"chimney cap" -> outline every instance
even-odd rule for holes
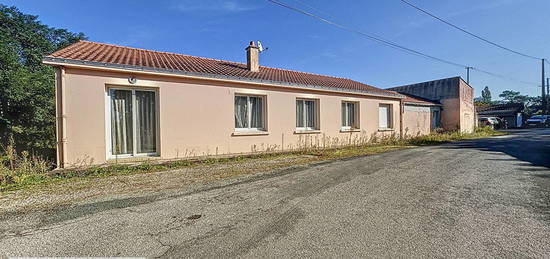
[[[259,47],[255,45],[253,41],[252,41],[251,40],[249,45],[246,49],[247,55],[247,69],[252,72],[258,72],[259,70]]]
[[[254,48],[258,49],[259,47],[255,45],[254,41],[250,41],[249,46],[247,46],[246,50],[248,50],[250,48]]]

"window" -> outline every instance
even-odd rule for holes
[[[345,101],[343,102],[342,103],[342,129],[355,129],[359,128],[358,119],[358,103],[354,102],[351,102]]]
[[[157,130],[156,95],[155,91],[141,90],[109,89],[108,93],[110,101],[110,139],[111,143],[110,152],[111,156],[123,156],[152,155],[157,153]]]
[[[303,130],[318,130],[317,107],[317,100],[300,99],[296,99],[296,128]]]
[[[264,98],[260,96],[255,96],[235,95],[235,128],[238,131],[254,131],[265,130],[264,123]]]
[[[391,105],[385,104],[380,104],[379,107],[379,128],[382,129],[390,129],[393,127],[392,126]]]

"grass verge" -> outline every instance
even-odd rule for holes
[[[43,186],[63,182],[85,179],[89,179],[167,171],[173,171],[179,169],[191,169],[201,167],[218,166],[214,169],[220,172],[209,172],[211,180],[230,177],[242,174],[252,174],[268,170],[306,164],[318,161],[326,161],[381,153],[394,150],[419,146],[434,145],[456,141],[502,135],[506,133],[494,131],[488,128],[482,128],[468,134],[458,132],[438,133],[405,139],[389,138],[379,140],[375,143],[358,146],[352,146],[330,149],[310,149],[281,153],[262,153],[251,155],[222,158],[209,158],[198,160],[183,160],[163,162],[146,161],[138,164],[121,164],[61,170],[49,170],[45,162],[36,158],[30,158],[25,152],[19,157],[15,156],[13,151],[7,151],[0,166],[0,192],[4,192]],[[255,165],[246,169],[238,165],[253,164]]]

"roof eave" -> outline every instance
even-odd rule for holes
[[[404,102],[405,105],[409,105],[422,106],[443,106],[442,104],[430,103],[422,103],[408,102]]]
[[[68,59],[47,56],[43,58],[43,64],[63,66],[74,66],[82,68],[86,67],[90,68],[122,71],[129,72],[180,76],[190,78],[196,78],[200,79],[229,81],[241,83],[248,83],[268,85],[283,87],[299,88],[311,90],[315,90],[365,95],[377,97],[404,99],[404,95],[397,94],[383,93],[364,90],[354,90],[331,87],[299,84],[278,81],[255,79],[240,77],[228,76],[213,74],[200,73],[169,69],[165,69],[117,64]]]

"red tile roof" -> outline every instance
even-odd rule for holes
[[[129,69],[141,69],[146,68],[176,73],[180,72],[195,73],[207,76],[222,76],[250,80],[261,80],[279,82],[283,84],[293,84],[318,87],[336,88],[340,90],[357,91],[389,96],[401,96],[395,92],[381,89],[372,86],[348,79],[327,76],[268,67],[261,66],[259,72],[252,72],[248,70],[246,64],[221,60],[164,52],[133,48],[87,41],[81,41],[46,56],[44,61],[61,61],[66,63],[77,62],[99,66],[110,65],[120,66]]]
[[[437,101],[433,101],[428,99],[412,95],[403,93],[400,93],[400,94],[405,96],[405,98],[403,101],[406,103],[424,105],[441,105],[441,103]]]

